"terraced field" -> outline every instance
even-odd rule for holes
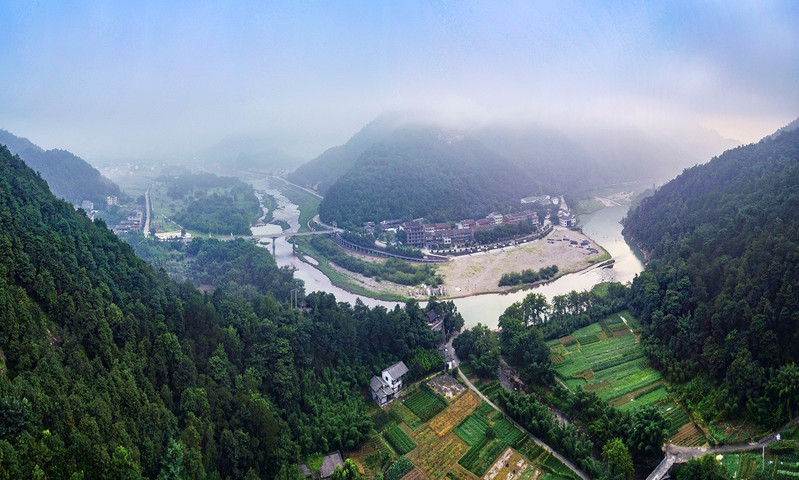
[[[700,445],[706,442],[701,431],[693,425],[684,410],[676,404],[666,389],[666,384],[661,374],[650,366],[643,354],[638,337],[632,328],[638,328],[638,322],[627,313],[623,312],[580,329],[567,336],[548,342],[551,350],[551,358],[558,376],[570,389],[575,390],[579,387],[597,393],[599,397],[620,409],[629,411],[643,405],[657,405],[664,414],[669,424],[669,436],[673,436],[682,445]]]

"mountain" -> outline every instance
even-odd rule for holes
[[[267,250],[241,240],[226,242],[206,241],[160,246],[171,260],[186,253],[198,267],[199,278],[215,283],[214,295],[202,295],[189,283],[178,284],[146,264],[100,220],[94,222],[51,194],[43,178],[0,145],[0,433],[0,478],[300,478],[298,460],[314,452],[350,451],[365,443],[374,428],[362,393],[371,376],[399,360],[406,360],[411,376],[418,379],[443,362],[434,346],[437,337],[428,327],[422,310],[414,303],[390,310],[336,302],[334,295],[318,293],[306,296],[288,268],[279,269]],[[310,314],[290,307],[288,299],[298,291]]]
[[[54,194],[74,204],[79,204],[84,200],[92,200],[96,205],[104,204],[106,196],[121,196],[121,190],[115,183],[100,174],[100,172],[82,159],[67,151],[55,149],[45,151],[25,138],[17,137],[4,130],[0,130],[0,145],[6,145],[12,153],[19,155],[30,167],[39,172],[49,185]]]
[[[288,179],[294,183],[313,189],[324,195],[331,186],[347,171],[353,166],[358,159],[367,149],[387,136],[402,124],[401,117],[396,115],[385,115],[371,122],[350,138],[345,144],[328,149],[316,158],[302,165],[288,175]]]
[[[799,361],[799,224],[799,130],[793,129],[753,144],[731,149],[707,163],[688,169],[630,212],[624,223],[624,233],[644,249],[651,259],[645,271],[634,280],[631,291],[633,308],[644,326],[644,346],[651,359],[674,379],[683,382],[695,378],[685,389],[704,418],[745,414],[770,427],[785,421],[799,404],[799,370],[794,362]]]
[[[455,221],[466,218],[479,218],[495,210],[506,212],[511,208],[518,208],[522,197],[539,193],[541,187],[520,168],[475,140],[459,134],[444,131],[436,127],[414,127],[400,128],[367,149],[356,161],[329,189],[318,210],[323,221],[334,221],[351,227],[359,226],[365,221],[379,221],[392,218],[409,219],[421,217],[434,221]]]
[[[256,136],[241,136],[227,138],[208,148],[201,151],[191,159],[190,164],[194,167],[201,166],[225,174],[230,174],[231,167],[240,170],[248,170],[278,172],[284,172],[292,170],[302,163],[301,159],[273,146],[269,139]]]
[[[787,125],[779,129],[773,134],[769,138],[775,138],[781,134],[785,132],[789,132],[794,130],[799,129],[799,117],[791,122]]]
[[[735,141],[723,138],[715,132],[695,127],[684,127],[667,132],[663,130],[645,131],[635,128],[607,127],[594,125],[560,128],[534,125],[493,125],[476,130],[473,135],[487,146],[515,163],[529,174],[557,190],[567,192],[578,191],[630,181],[645,181],[660,182],[673,177],[685,168],[698,164],[704,159],[737,145]]]

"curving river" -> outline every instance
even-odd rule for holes
[[[579,220],[585,234],[608,251],[615,260],[613,269],[594,268],[575,273],[565,275],[548,284],[531,289],[543,294],[550,300],[554,296],[567,293],[573,290],[588,290],[598,283],[613,281],[625,283],[632,280],[644,268],[641,259],[625,241],[621,233],[622,227],[619,222],[627,214],[628,206],[615,206],[604,208],[592,214],[580,216]],[[304,281],[306,292],[321,291],[333,293],[339,301],[353,303],[358,299],[370,306],[382,305],[391,308],[397,303],[377,300],[353,294],[333,285],[327,277],[314,267],[299,260],[292,252],[292,246],[283,238],[278,238],[275,243],[275,258],[279,266],[287,265],[296,268],[295,277]],[[456,299],[454,301],[465,322],[465,329],[480,323],[496,329],[499,317],[509,305],[524,298],[532,290],[528,289],[509,294],[488,294]],[[299,228],[299,208],[277,190],[269,187],[268,179],[251,181],[256,190],[265,191],[276,199],[279,207],[273,214],[274,219],[287,221],[292,232]],[[271,225],[252,228],[253,234],[278,233],[282,231],[281,226]],[[271,241],[264,240],[265,247],[272,249]]]

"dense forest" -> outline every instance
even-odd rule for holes
[[[83,200],[89,200],[95,203],[95,207],[104,207],[106,196],[120,196],[121,192],[119,187],[109,179],[101,175],[99,171],[82,159],[67,151],[55,149],[45,151],[25,138],[17,137],[4,130],[0,130],[0,144],[7,145],[10,151],[20,156],[28,166],[41,174],[54,194],[74,204],[80,205]]]
[[[684,400],[706,417],[747,415],[753,420],[772,427],[784,423],[799,411],[799,328],[799,147],[799,130],[791,130],[753,144],[731,150],[703,165],[688,169],[630,212],[623,230],[649,253],[651,260],[646,269],[632,284],[630,307],[644,325],[644,348],[651,360],[676,382],[689,382],[683,389]]]
[[[423,217],[430,221],[456,221],[467,218],[479,218],[495,210],[505,213],[519,208],[520,199],[538,192],[538,185],[521,169],[472,139],[449,135],[429,128],[400,128],[364,152],[350,170],[331,186],[319,207],[320,218],[326,222],[336,221],[341,227],[360,228],[363,222],[397,218],[409,220],[413,218]]]
[[[218,234],[251,235],[250,225],[261,216],[262,211],[252,186],[232,177],[221,177],[208,173],[195,174],[185,173],[176,177],[164,177],[160,178],[168,185],[167,195],[173,199],[184,201],[186,206],[174,215],[174,219],[185,228]]]
[[[93,222],[50,193],[44,180],[2,146],[0,156],[0,390],[0,478],[296,478],[298,460],[308,453],[354,448],[364,441],[374,425],[365,413],[364,390],[371,375],[402,358],[417,375],[425,372],[413,363],[436,355],[435,338],[416,302],[390,310],[336,302],[331,294],[316,293],[306,296],[307,314],[289,307],[287,293],[298,284],[279,270],[263,248],[259,274],[274,277],[270,284],[258,286],[246,275],[229,275],[211,296],[199,293],[190,283],[177,283],[146,265],[100,221]],[[241,243],[206,242],[193,255],[208,255],[208,273],[214,264],[234,268]]]

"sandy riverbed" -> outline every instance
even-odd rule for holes
[[[498,283],[503,273],[519,272],[525,269],[532,269],[536,270],[556,264],[559,269],[558,275],[580,270],[594,264],[591,260],[595,260],[604,255],[604,251],[592,241],[590,245],[600,250],[599,254],[589,255],[587,249],[571,246],[569,241],[557,241],[548,244],[547,239],[561,239],[565,236],[578,242],[589,238],[578,232],[559,227],[555,227],[548,237],[528,243],[489,252],[460,257],[456,257],[451,261],[440,266],[438,271],[442,276],[449,297],[461,297],[484,293],[508,292],[513,287],[499,287]]]
[[[573,246],[567,241],[557,241],[548,244],[547,239],[561,239],[565,237],[580,242],[589,238],[578,232],[559,227],[555,227],[548,237],[520,245],[466,256],[456,257],[444,264],[439,264],[438,271],[443,279],[447,294],[445,298],[456,298],[486,293],[509,292],[514,287],[499,287],[498,283],[502,274],[527,269],[537,270],[553,265],[558,265],[560,275],[584,269],[594,264],[591,260],[596,260],[606,253],[592,241],[591,246],[599,249],[601,253],[589,255],[587,249]],[[411,288],[386,281],[379,281],[346,270],[333,264],[334,269],[345,275],[354,283],[374,292],[396,294],[406,296]],[[366,261],[382,261],[383,259],[348,252]]]

